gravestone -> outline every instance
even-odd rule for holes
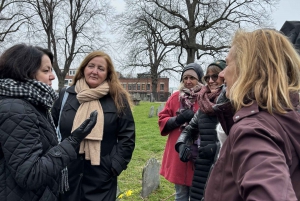
[[[118,197],[121,192],[119,185],[117,183],[117,190],[116,197],[116,201],[119,201]]]
[[[143,198],[147,197],[150,193],[157,189],[160,184],[160,180],[159,173],[160,165],[158,161],[156,159],[152,158],[148,160],[144,168],[143,167],[142,180],[142,190],[141,195]]]
[[[154,113],[154,106],[151,106],[150,109],[149,114],[149,118],[153,117]]]
[[[162,111],[164,107],[164,103],[163,103],[161,104],[160,104],[157,110],[157,113],[156,113],[158,117],[158,114]]]

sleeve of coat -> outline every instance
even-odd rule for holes
[[[194,140],[196,140],[198,136],[198,121],[199,109],[195,114],[194,116],[189,123],[184,129],[181,133],[175,145],[175,149],[178,153],[179,151],[179,147],[181,144],[185,144],[187,143],[188,145],[193,144]]]
[[[284,145],[284,141],[269,134],[276,131],[265,130],[259,122],[254,122],[252,123],[245,123],[235,127],[229,132],[234,136],[230,138],[231,150],[230,158],[232,159],[232,174],[239,191],[241,197],[245,200],[272,200],[276,201],[287,200],[297,200],[291,181],[288,167],[285,156],[280,146]]]
[[[58,177],[62,169],[68,164],[70,160],[75,159],[77,155],[72,145],[68,142],[62,142],[61,144],[50,149],[45,153],[43,153],[40,130],[37,116],[25,102],[19,99],[3,100],[0,105],[0,140],[5,160],[10,171],[15,180],[21,188],[32,190],[44,184],[50,184],[50,181]],[[54,131],[52,134],[55,135]]]
[[[117,142],[116,152],[117,153],[112,156],[112,166],[116,171],[118,176],[123,170],[125,170],[132,157],[133,152],[135,147],[135,123],[133,117],[132,112],[129,106],[127,107],[126,108],[125,113],[120,117],[118,127],[119,127],[119,131],[117,135],[118,143]]]
[[[167,101],[165,106],[161,112],[160,112],[158,116],[159,116],[158,122],[161,135],[164,136],[168,135],[169,133],[169,131],[167,131],[166,132],[165,127],[168,121],[172,118],[176,116],[176,111],[177,111],[179,107],[178,94],[180,92],[175,92],[177,93],[171,94],[173,95],[169,97],[168,101]]]

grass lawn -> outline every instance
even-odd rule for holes
[[[118,183],[120,190],[124,196],[120,200],[131,200],[161,201],[174,200],[174,194],[175,192],[174,185],[169,182],[160,175],[160,185],[158,189],[150,194],[147,198],[143,199],[140,195],[141,195],[142,183],[142,170],[146,163],[150,158],[154,158],[158,160],[161,165],[161,161],[167,138],[166,136],[161,136],[159,131],[158,124],[158,116],[156,115],[156,111],[158,107],[161,103],[151,102],[147,102],[141,101],[139,105],[133,107],[133,112],[136,128],[136,143],[135,148],[132,159],[127,169],[121,173],[121,174],[118,178]],[[151,118],[148,117],[151,106],[154,106],[155,111],[153,117]],[[127,194],[123,192],[127,192]]]

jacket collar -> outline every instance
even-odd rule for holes
[[[67,92],[73,94],[77,94],[75,90],[75,85],[73,85],[69,87],[66,89]]]
[[[237,111],[233,117],[233,119],[234,123],[235,123],[244,118],[247,117],[251,116],[258,113],[259,111],[259,107],[256,101],[255,101],[249,106],[243,107],[238,111]]]

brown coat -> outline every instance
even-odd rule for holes
[[[300,199],[300,168],[299,164],[300,148],[300,114],[295,111],[288,111],[283,115],[274,114],[274,117],[267,112],[260,109],[255,102],[252,106],[241,108],[233,117],[234,123],[230,130],[228,137],[221,150],[219,157],[211,173],[205,192],[205,201],[226,201],[230,200],[235,201],[291,201]]]

